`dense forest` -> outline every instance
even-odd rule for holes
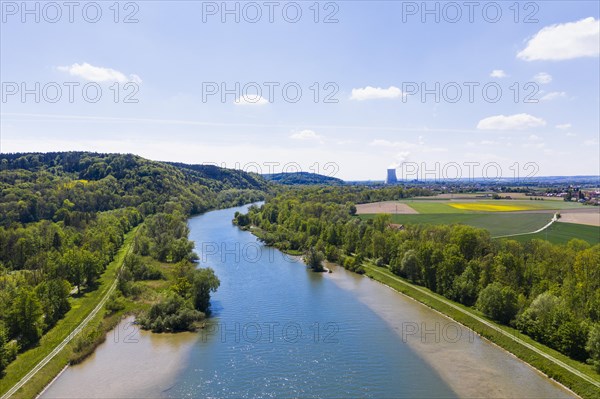
[[[345,184],[343,180],[330,176],[307,172],[296,172],[294,173],[286,173],[264,174],[262,175],[266,180],[285,185],[341,185]]]
[[[315,188],[281,194],[269,200],[261,207],[250,207],[248,214],[237,214],[235,221],[240,227],[257,226],[253,230],[265,243],[285,250],[306,252],[306,259],[319,259],[323,257],[358,273],[364,272],[363,265],[367,261],[390,270],[394,273],[457,302],[476,308],[497,322],[515,327],[538,341],[555,349],[576,360],[593,362],[600,373],[600,244],[591,246],[586,242],[575,239],[564,245],[554,245],[546,241],[532,240],[524,244],[509,239],[493,240],[487,231],[463,225],[442,226],[408,225],[401,228],[390,223],[390,216],[378,215],[374,220],[362,220],[355,216],[354,202],[366,202],[364,198],[380,194],[331,188]]]
[[[138,258],[145,256],[179,265],[183,288],[169,301],[178,301],[178,309],[186,309],[180,319],[191,318],[199,321],[208,310],[208,294],[218,287],[218,281],[211,270],[195,271],[192,243],[187,240],[186,216],[210,209],[238,205],[263,199],[269,184],[258,175],[211,166],[174,164],[152,161],[133,155],[66,152],[60,153],[0,154],[0,372],[22,351],[36,345],[43,334],[55,325],[70,309],[70,299],[96,289],[98,279],[122,245],[126,233],[144,221],[142,228],[136,238],[136,252],[127,256],[119,287],[129,296],[135,288],[134,280],[161,278],[154,269],[148,268]],[[168,310],[150,311],[150,319],[157,313],[160,320],[148,321],[148,327],[157,331],[188,328],[187,322],[178,323]]]
[[[64,221],[68,225],[76,225],[92,213],[127,207],[135,207],[145,215],[167,210],[175,204],[181,207],[186,214],[198,213],[220,206],[225,202],[232,206],[245,201],[260,199],[268,184],[258,175],[235,170],[222,169],[213,166],[174,164],[147,160],[131,154],[101,154],[81,152],[66,152],[68,153],[0,154],[0,223],[6,227],[15,222],[26,223],[42,220]]]

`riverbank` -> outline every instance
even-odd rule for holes
[[[364,266],[367,276],[384,284],[398,292],[408,296],[456,321],[530,365],[552,380],[556,381],[583,398],[596,398],[600,389],[600,384],[591,366],[582,364],[536,342],[527,336],[512,328],[495,323],[478,312],[465,306],[453,302],[422,287],[416,286],[393,274],[388,269],[366,264]]]
[[[186,352],[196,343],[198,334],[185,332],[172,334],[168,333],[157,334],[139,329],[132,316],[122,318],[119,324],[106,335],[106,340],[89,356],[79,364],[67,367],[54,381],[45,388],[38,398],[82,399],[103,398],[134,398],[159,397],[162,392],[168,391],[176,374],[186,367]]]
[[[400,338],[403,344],[407,345],[435,370],[460,398],[494,397],[501,398],[537,398],[541,397],[562,398],[570,398],[578,396],[560,384],[550,380],[538,370],[449,317],[392,288],[374,279],[366,278],[334,264],[328,263],[334,272],[326,277],[354,295],[374,312],[379,315]]]
[[[104,317],[103,306],[115,288],[117,275],[126,255],[130,250],[135,235],[139,227],[139,225],[126,234],[123,245],[119,250],[98,281],[98,288],[79,297],[71,299],[71,310],[49,331],[42,338],[38,346],[21,354],[7,367],[5,376],[0,380],[0,392],[4,397],[19,398],[31,398],[36,396],[70,362],[72,350],[72,340],[91,322],[99,321]]]

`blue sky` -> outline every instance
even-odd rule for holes
[[[272,2],[273,22],[269,21],[269,6],[264,2],[229,2],[226,7],[240,12],[224,15],[222,2],[120,2],[117,16],[112,2],[97,2],[102,13],[93,24],[96,8],[88,2],[78,3],[69,22],[69,9],[58,2],[61,15],[41,1],[27,3],[33,14],[24,14],[20,2],[1,2],[1,151],[89,150],[107,152],[132,152],[151,159],[216,164],[265,172],[300,169],[334,175],[346,179],[383,179],[387,167],[398,167],[400,177],[413,177],[414,167],[440,177],[495,175],[549,175],[600,174],[599,144],[600,42],[599,2],[546,1],[526,2],[475,2],[471,21],[466,3],[428,2],[427,8],[440,10],[436,14],[423,14],[422,2],[375,2],[357,1],[327,2]],[[102,93],[97,102],[91,102],[98,87]],[[130,13],[137,23],[122,22]],[[222,87],[232,91],[222,99]],[[303,94],[293,103],[298,87]],[[258,9],[263,16],[253,24]],[[337,21],[324,22],[326,14]],[[138,103],[124,102],[127,95]],[[57,86],[63,96],[56,101]],[[422,98],[422,88],[432,91]],[[91,91],[84,97],[84,84]],[[33,93],[23,96],[24,87]]]

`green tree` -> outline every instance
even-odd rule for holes
[[[13,336],[17,336],[22,347],[28,347],[38,342],[42,334],[43,319],[42,318],[43,314],[42,307],[35,293],[30,288],[22,288],[17,295],[12,306],[9,318],[9,325]]]
[[[7,347],[8,341],[8,332],[3,322],[0,320],[0,377],[4,375],[4,370],[9,362],[9,356]]]
[[[81,254],[80,250],[75,248],[71,248],[65,252],[62,258],[62,266],[65,271],[66,277],[71,284],[77,287],[78,294],[81,290],[81,286],[84,284],[85,278],[84,263]]]
[[[477,285],[478,279],[472,265],[468,265],[462,274],[457,278],[454,281],[452,292],[453,299],[454,299],[466,305],[470,306],[474,304],[477,298]]]
[[[400,269],[401,273],[409,279],[413,283],[420,280],[420,267],[416,252],[415,250],[408,250],[404,255],[401,262]]]
[[[192,286],[191,288],[193,304],[195,309],[208,314],[210,303],[210,294],[216,291],[220,285],[220,281],[211,268],[201,268],[199,269],[195,269],[193,273],[191,282]]]
[[[304,257],[304,261],[312,270],[316,272],[320,272],[325,271],[322,264],[324,259],[324,255],[313,247],[311,247],[307,252]]]
[[[477,303],[477,307],[487,316],[502,323],[507,324],[514,318],[518,310],[518,305],[517,296],[513,289],[507,286],[503,286],[499,283],[496,282],[489,285],[481,291]]]
[[[598,373],[600,373],[600,323],[595,323],[591,328],[588,337],[585,349],[589,352],[591,361],[595,368]]]
[[[43,308],[44,316],[45,330],[55,325],[58,320],[65,314],[67,313],[71,306],[68,299],[70,292],[70,285],[65,279],[50,279],[50,280],[40,283],[35,290]]]

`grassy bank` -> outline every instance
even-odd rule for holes
[[[59,322],[41,338],[38,346],[18,355],[16,359],[7,367],[5,376],[0,381],[0,394],[3,395],[16,384],[68,337],[76,327],[80,325],[93,310],[102,300],[109,291],[115,282],[118,270],[131,246],[137,228],[133,228],[125,237],[124,243],[113,260],[108,266],[98,281],[98,288],[79,297],[70,299],[71,308]],[[35,397],[68,363],[71,357],[72,348],[70,343],[32,377],[13,397],[18,398],[24,398]],[[104,311],[100,311],[91,321],[100,320],[104,317]]]
[[[562,362],[595,381],[600,382],[598,375],[591,366],[571,359],[554,350],[543,345],[516,330],[506,326],[502,326],[483,316],[480,312],[454,302],[449,305],[449,300],[423,287],[416,286],[393,274],[388,269],[370,265],[364,265],[367,275],[372,278],[446,315],[469,328],[528,363],[548,376],[568,387],[583,398],[597,398],[599,393],[600,389],[584,379],[517,341],[513,337],[526,343],[545,354]],[[494,327],[491,327],[477,318],[483,319]],[[503,330],[506,335],[497,330]]]

